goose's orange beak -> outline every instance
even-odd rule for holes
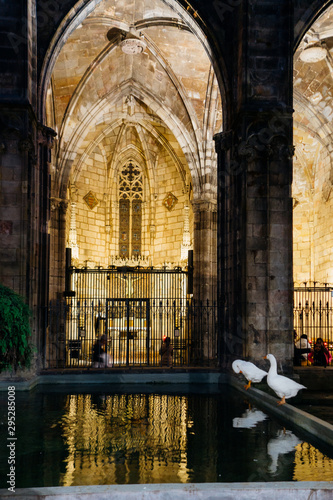
[[[242,371],[238,372],[242,374]]]
[[[267,356],[264,356],[263,359],[267,359]]]

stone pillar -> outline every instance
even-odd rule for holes
[[[241,220],[238,203],[233,206],[233,200],[238,198],[233,193],[233,187],[236,183],[240,170],[239,163],[231,159],[233,136],[232,130],[218,134],[214,137],[216,144],[217,160],[218,201],[217,254],[217,295],[219,335],[220,340],[218,356],[221,367],[227,367],[230,358],[242,356],[243,346],[243,335],[241,301],[236,299],[242,289],[241,278],[237,269],[238,258],[235,254],[235,248],[239,239],[238,221]]]
[[[216,239],[217,229],[217,204],[210,201],[198,200],[192,202],[194,219],[193,244],[193,266],[194,270],[193,281],[193,288],[194,286],[193,296],[195,300],[205,301],[207,300],[212,301],[216,300],[217,261],[217,243]]]
[[[229,367],[231,361],[237,357],[249,359],[264,367],[270,366],[262,358],[269,351],[277,356],[280,369],[288,371],[292,369],[292,350],[293,346],[292,327],[292,209],[291,205],[292,153],[292,74],[293,4],[287,0],[253,0],[239,3],[239,9],[234,9],[234,39],[238,40],[226,64],[232,66],[233,89],[227,102],[224,124],[226,132],[215,137],[218,155],[219,211],[219,301],[221,308],[221,362]]]
[[[198,320],[192,325],[191,336],[191,361],[193,364],[205,362],[208,366],[211,361],[215,362],[216,351],[215,338],[214,302],[216,307],[217,255],[217,243],[216,239],[217,229],[217,203],[203,200],[197,200],[192,202],[193,208],[194,223],[193,240],[193,299],[192,304],[197,305],[196,312]]]
[[[57,198],[51,198],[51,219],[50,223],[51,243],[52,254],[51,255],[52,266],[50,270],[50,300],[61,299],[65,290],[65,276],[66,248],[66,214],[68,206],[68,200]]]
[[[222,356],[227,363],[239,356],[264,366],[263,356],[270,351],[278,358],[285,370],[290,370],[292,365],[292,346],[291,339],[293,315],[292,248],[292,209],[291,186],[292,179],[291,112],[275,110],[253,114],[243,113],[244,126],[237,135],[232,133],[232,140],[226,141],[227,134],[216,137],[217,150],[219,154],[219,209],[220,213],[219,226],[219,255],[224,259],[219,268],[219,279],[222,283],[219,293],[221,304],[223,330],[222,335],[224,346]]]
[[[291,186],[292,179],[291,112],[286,112],[278,117],[271,113],[265,113],[262,117],[264,123],[270,125],[269,128],[256,125],[248,136],[246,143],[242,143],[239,152],[246,164],[244,192],[245,198],[245,230],[246,254],[243,263],[246,274],[245,278],[246,310],[246,335],[245,356],[259,361],[267,352],[272,352],[279,360],[284,362],[286,370],[292,366],[292,346],[290,342],[293,315],[292,246],[292,209]],[[274,119],[280,121],[277,131]]]

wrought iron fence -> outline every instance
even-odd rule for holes
[[[101,368],[106,369],[114,367],[156,367],[161,366],[160,350],[164,337],[170,337],[173,350],[173,367],[192,366],[217,366],[217,307],[215,303],[200,303],[193,300],[160,300],[144,298],[112,298],[88,300],[78,300],[72,297],[60,302],[51,302],[45,314],[44,369],[73,368]],[[93,347],[103,334],[107,338],[107,354],[106,361],[97,363],[93,358]]]
[[[333,350],[333,293],[331,287],[300,287],[294,289],[294,328],[298,339],[305,334],[311,346],[313,346],[317,338],[322,338],[326,346],[332,354]],[[303,358],[305,364],[309,363],[305,354]]]

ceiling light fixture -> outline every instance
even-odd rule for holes
[[[300,59],[304,62],[309,63],[313,63],[318,62],[326,58],[327,52],[325,48],[319,45],[314,45],[306,48],[302,51],[300,55]]]
[[[124,53],[129,54],[137,54],[141,53],[146,49],[147,45],[144,40],[144,36],[141,32],[137,32],[133,27],[130,27],[128,32],[115,26],[108,31],[107,36],[108,40],[114,43],[118,43]]]

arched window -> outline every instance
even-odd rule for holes
[[[143,190],[142,170],[130,160],[123,167],[119,175],[119,253],[122,258],[129,258],[141,255],[142,231],[142,212]]]

